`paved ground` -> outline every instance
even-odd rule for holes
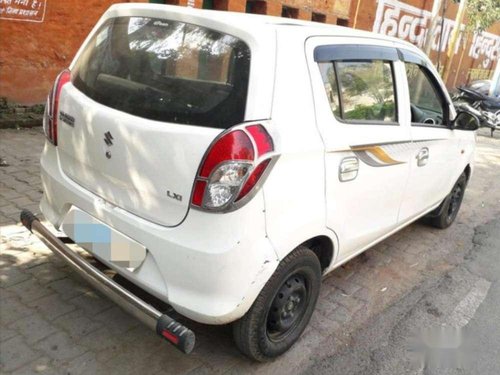
[[[332,362],[342,374],[371,373],[371,364],[378,364],[375,372],[392,374],[406,366],[405,352],[397,352],[398,337],[406,335],[405,329],[384,331],[380,319],[395,317],[404,323],[409,306],[430,317],[448,316],[438,300],[431,299],[433,287],[447,281],[454,305],[460,312],[460,302],[475,285],[484,293],[485,285],[479,276],[462,279],[454,274],[474,251],[473,242],[475,232],[500,214],[500,133],[493,140],[480,131],[476,170],[456,223],[446,231],[435,230],[419,223],[409,226],[334,272],[324,282],[319,303],[310,325],[298,343],[288,353],[272,363],[254,365],[239,354],[232,344],[230,327],[208,327],[191,323],[199,341],[191,357],[182,355],[112,304],[93,292],[40,243],[17,223],[20,208],[26,208],[36,211],[41,196],[38,159],[43,143],[42,131],[38,130],[0,130],[0,154],[11,166],[0,167],[0,363],[0,372],[10,374],[45,373],[49,374],[138,373],[172,373],[179,374],[234,373],[285,374],[300,372],[323,371],[330,373]],[[382,337],[384,332],[393,332],[378,353],[362,336]],[[446,295],[446,290],[436,289],[437,295]],[[429,295],[429,300],[418,299],[418,295]],[[494,310],[484,312],[490,317]]]
[[[434,374],[438,375],[465,374],[500,375],[500,363],[498,355],[500,348],[500,326],[497,321],[500,313],[500,216],[486,224],[477,227],[473,239],[473,243],[458,266],[440,277],[431,278],[416,287],[402,299],[368,322],[363,329],[355,333],[352,338],[354,345],[327,357],[319,359],[303,373],[326,374]],[[428,351],[416,351],[416,344],[422,344],[421,334],[426,330],[439,335],[443,342],[433,348],[422,346]],[[452,342],[458,349],[446,350],[437,348],[450,347]]]

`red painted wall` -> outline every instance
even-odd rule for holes
[[[12,20],[1,18],[9,16],[5,12],[0,14],[0,96],[6,96],[9,101],[25,104],[33,104],[44,102],[48,91],[52,85],[54,79],[61,70],[68,66],[74,55],[81,44],[101,15],[111,4],[125,1],[101,0],[45,0],[46,5],[45,14],[42,22],[31,22],[19,20]],[[33,0],[24,0],[28,4],[25,8],[36,7],[41,3]],[[9,0],[2,0],[0,4],[0,8],[7,9]],[[16,3],[11,0],[11,10]],[[41,17],[33,19],[38,21]]]
[[[44,3],[46,7],[43,22],[32,22],[4,19],[11,17],[4,12],[9,2],[14,4],[16,0],[0,0],[0,96],[5,96],[9,101],[24,104],[43,103],[57,73],[67,67],[80,45],[100,16],[112,3],[126,1],[108,0],[18,0],[25,4],[23,8],[42,11]],[[382,2],[386,3],[394,0],[249,0],[253,2],[249,8],[252,12],[277,16],[281,15],[283,6],[295,9],[292,13],[298,18],[311,21],[313,11],[320,14],[327,23],[346,24],[359,29],[372,30],[377,16],[378,5]],[[484,47],[482,53],[471,54],[472,35],[454,56],[450,78],[447,83],[450,88],[473,79],[471,73],[487,74],[494,69],[499,57],[497,52],[495,59],[487,59]],[[247,0],[212,0],[214,9],[245,12],[247,8]],[[433,0],[404,0],[405,4],[412,6],[419,10],[431,11]],[[198,8],[203,7],[203,0],[164,0],[165,3],[183,6],[190,4]],[[457,6],[448,0],[449,5],[445,17],[454,21]],[[500,22],[487,31],[500,36]],[[35,16],[23,17],[37,21],[41,21],[41,12]],[[431,57],[436,63],[437,53],[432,51]],[[407,12],[401,11],[397,19],[401,19]],[[443,65],[446,61],[445,53],[441,53]],[[417,26],[413,34],[422,32]],[[488,47],[487,42],[480,45]],[[24,18],[18,15],[13,18]]]

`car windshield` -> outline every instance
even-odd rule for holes
[[[72,72],[72,78],[74,86],[94,100],[107,106],[135,115],[154,120],[219,128],[227,128],[244,120],[250,65],[250,50],[244,42],[233,36],[188,23],[161,19],[138,17],[118,17],[106,21],[95,34],[78,58]]]

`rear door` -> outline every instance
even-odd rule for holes
[[[340,260],[351,256],[397,227],[399,209],[409,173],[408,155],[406,148],[410,141],[409,129],[401,120],[400,98],[397,91],[402,72],[396,49],[389,45],[371,46],[364,40],[340,38],[315,38],[314,42],[310,40],[308,49],[315,59],[310,65],[317,109],[317,122],[325,144],[327,226],[336,232],[340,241]]]
[[[438,80],[426,61],[411,52],[404,50],[400,50],[403,57],[406,76],[408,83],[407,96],[401,104],[410,115],[407,120],[411,126],[412,144],[412,156],[410,160],[410,177],[405,195],[401,206],[400,221],[406,221],[421,214],[440,202],[450,192],[456,176],[456,170],[460,159],[458,134],[449,127],[449,103]]]
[[[182,221],[188,211],[194,178],[203,155],[214,138],[225,129],[244,121],[269,117],[270,106],[257,106],[251,97],[265,98],[269,89],[251,82],[252,69],[265,78],[275,63],[268,56],[274,39],[262,37],[267,33],[261,30],[253,35],[241,30],[234,30],[234,34],[215,30],[214,26],[227,30],[227,25],[209,21],[211,28],[181,21],[182,14],[168,13],[172,19],[157,18],[158,12],[148,15],[146,10],[141,10],[142,16],[121,16],[104,19],[79,53],[71,68],[72,83],[64,86],[60,101],[61,116],[58,147],[61,166],[65,174],[74,181],[110,203],[155,223],[166,226],[176,226]],[[263,67],[260,63],[259,53],[265,53],[267,66]],[[261,48],[255,53],[251,53],[258,44]],[[63,117],[75,120],[64,122]],[[262,45],[258,42],[262,40],[268,40]],[[205,20],[200,18],[199,23],[204,24]]]

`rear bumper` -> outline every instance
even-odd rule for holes
[[[41,204],[42,213],[56,228],[60,227],[71,207],[75,206],[107,225],[144,246],[147,250],[147,256],[143,264],[133,272],[109,263],[94,254],[97,258],[133,283],[169,304],[179,313],[195,321],[208,324],[225,324],[238,319],[245,314],[278,265],[278,258],[266,234],[263,196],[259,193],[243,208],[227,214],[214,214],[191,210],[182,224],[176,227],[165,227],[147,221],[108,203],[71,180],[61,170],[57,148],[46,143],[41,160],[41,170],[44,195]]]
[[[127,290],[105,275],[68,247],[58,238],[51,233],[31,212],[24,210],[21,214],[21,221],[30,231],[38,236],[46,246],[65,261],[74,271],[102,293],[132,315],[136,317],[146,325],[157,332],[161,336],[185,353],[189,353],[193,350],[195,342],[195,336],[193,332],[167,315],[162,313]]]

